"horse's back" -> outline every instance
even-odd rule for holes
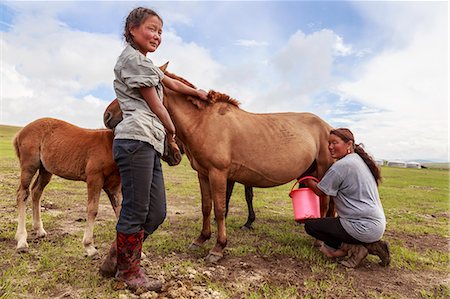
[[[48,171],[64,178],[75,180],[86,180],[86,169],[90,164],[92,168],[98,168],[100,171],[105,163],[111,164],[114,163],[112,157],[112,146],[113,134],[111,130],[105,129],[98,129],[94,130],[82,128],[64,121],[52,118],[41,118],[30,123],[20,130],[14,141],[21,163],[26,164],[29,159],[34,164],[39,162]]]
[[[230,109],[230,113],[223,115],[222,119],[216,114],[214,122],[205,122],[209,128],[202,128],[206,131],[211,130],[205,143],[209,141],[220,154],[206,155],[201,155],[213,160],[225,156],[226,160],[218,161],[216,165],[232,163],[229,172],[229,179],[248,185],[262,187],[270,187],[286,183],[300,176],[317,160],[322,160],[327,151],[328,135],[332,127],[314,113],[268,113],[264,114],[250,113],[240,109]],[[198,156],[197,160],[201,161],[202,157]],[[205,148],[206,151],[213,146]]]

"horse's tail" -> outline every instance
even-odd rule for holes
[[[20,160],[19,142],[19,140],[18,142],[20,132],[20,130],[15,136],[13,140],[13,144],[15,151],[16,155],[19,159]]]

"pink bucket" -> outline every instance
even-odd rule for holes
[[[320,218],[320,204],[319,197],[310,188],[306,187],[300,188],[293,190],[296,184],[306,179],[312,179],[319,182],[315,177],[310,176],[306,176],[299,179],[294,185],[291,189],[289,195],[292,199],[293,206],[294,212],[294,217],[295,221],[302,223],[306,220],[316,218]]]

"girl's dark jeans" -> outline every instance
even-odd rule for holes
[[[113,143],[113,152],[114,158],[119,168],[122,186],[122,206],[118,222],[116,226],[116,231],[126,234],[132,234],[144,229],[146,234],[152,234],[163,222],[166,216],[166,197],[162,169],[160,159],[160,154],[148,143],[136,140],[120,139],[115,139]]]

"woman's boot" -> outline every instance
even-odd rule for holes
[[[160,291],[162,288],[162,283],[158,280],[148,278],[140,266],[141,253],[144,234],[143,230],[133,234],[124,234],[117,231],[117,267],[118,271],[116,275],[117,279],[124,282],[130,290],[138,294],[149,291]]]
[[[368,249],[364,246],[360,244],[347,244],[348,248],[348,251],[347,258],[339,262],[346,267],[355,268],[365,259],[368,254]]]
[[[368,250],[369,254],[376,255],[381,259],[380,265],[385,267],[389,265],[391,260],[389,248],[389,246],[387,242],[380,240],[378,241],[373,243],[365,244],[364,245]]]
[[[115,239],[113,243],[112,243],[108,253],[101,266],[100,267],[100,272],[103,277],[107,277],[108,278],[113,277],[116,275],[117,269],[117,242]]]

